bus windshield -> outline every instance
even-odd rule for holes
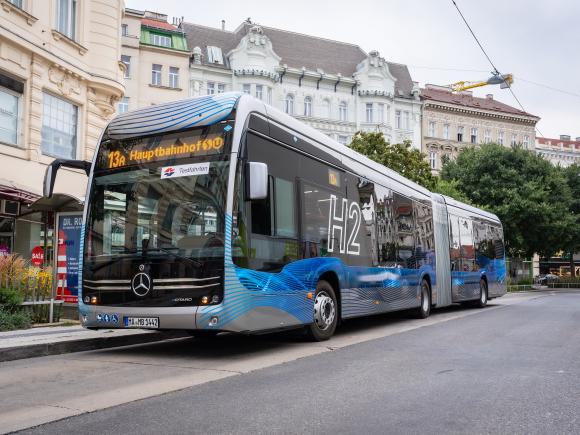
[[[201,156],[193,155],[168,160],[158,159],[115,168],[111,154],[119,152],[119,147],[109,146],[108,154],[100,160],[106,167],[95,171],[92,183],[88,214],[85,253],[86,260],[108,257],[144,256],[171,256],[189,259],[224,257],[224,222],[229,162],[228,153],[207,153]],[[185,141],[183,137],[158,140],[152,140],[154,144],[162,144],[167,150],[176,139],[179,147]],[[146,153],[154,147],[141,147],[146,151],[135,151],[135,147],[124,151],[118,155],[127,157],[138,152]]]

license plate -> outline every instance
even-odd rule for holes
[[[124,326],[127,328],[159,328],[159,317],[124,317]]]

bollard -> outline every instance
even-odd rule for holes
[[[49,312],[49,323],[53,323],[54,304],[54,300],[52,297],[50,301]]]

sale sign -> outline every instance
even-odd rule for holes
[[[41,246],[37,246],[33,248],[31,255],[31,261],[32,265],[36,267],[40,267],[43,265],[44,261],[44,250]]]

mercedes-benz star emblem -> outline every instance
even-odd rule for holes
[[[132,280],[132,290],[136,295],[141,297],[146,296],[151,289],[151,278],[145,273],[141,272],[136,274]]]

